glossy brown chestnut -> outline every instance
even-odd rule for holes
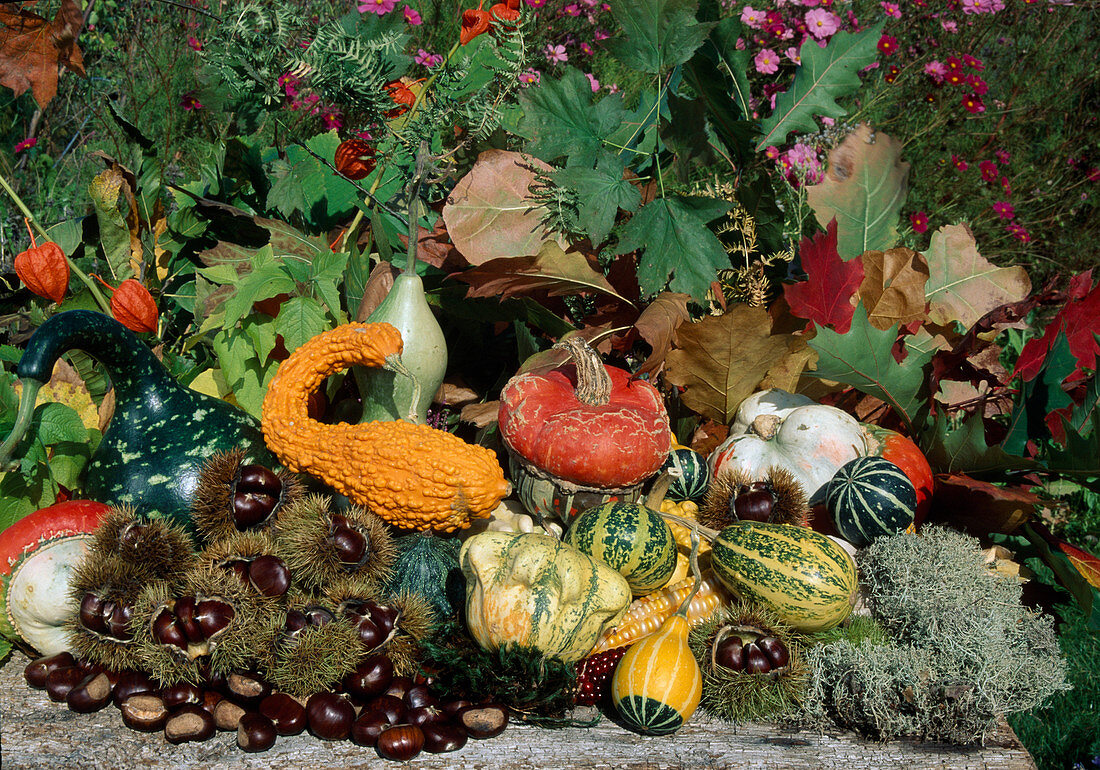
[[[161,697],[166,706],[171,712],[182,706],[188,704],[195,705],[202,705],[204,696],[202,688],[186,682],[180,682],[161,689]]]
[[[271,685],[263,676],[256,672],[231,672],[227,678],[226,685],[228,691],[236,698],[242,702],[258,701],[271,693]]]
[[[375,696],[383,693],[387,690],[394,675],[393,664],[387,656],[379,654],[369,656],[358,665],[355,670],[344,678],[343,683],[346,692],[354,698],[360,701],[365,701]]]
[[[427,725],[435,725],[450,721],[450,716],[434,705],[426,705],[408,709],[404,720],[409,723],[423,728]]]
[[[132,632],[130,628],[130,623],[133,613],[133,607],[129,603],[121,602],[117,602],[111,609],[110,615],[105,617],[108,635],[116,639],[125,641],[132,638]]]
[[[231,503],[231,514],[236,528],[242,531],[259,525],[266,521],[276,508],[282,492],[282,482],[274,472],[262,465],[250,464],[241,467]]]
[[[207,740],[215,735],[215,722],[213,717],[199,705],[190,703],[171,711],[165,724],[164,729],[165,738],[171,743],[176,744],[187,742],[199,742]]]
[[[768,522],[772,514],[775,500],[773,493],[764,487],[745,492],[736,496],[732,506],[737,519],[761,522]]]
[[[187,650],[188,640],[181,627],[172,612],[164,607],[154,618],[151,631],[154,640],[163,645],[175,646],[180,649]]]
[[[212,715],[213,715],[218,704],[223,700],[225,700],[225,696],[213,689],[204,689],[203,694],[202,707]]]
[[[504,731],[508,723],[508,714],[506,709],[498,704],[471,705],[457,713],[457,721],[466,731],[470,738],[481,740],[496,737]]]
[[[74,687],[69,691],[66,697],[66,702],[70,710],[79,713],[91,713],[99,710],[110,704],[112,692],[112,684],[106,672],[88,674]]]
[[[77,666],[55,668],[47,674],[45,689],[51,700],[57,702],[65,701],[69,692],[83,680],[87,673]]]
[[[407,761],[419,754],[423,748],[425,737],[423,732],[418,726],[406,724],[389,727],[382,731],[378,737],[375,746],[377,752],[382,758],[399,761]]]
[[[229,698],[224,698],[215,705],[213,715],[217,729],[224,731],[229,731],[236,730],[242,716],[246,713],[246,709]]]
[[[386,689],[385,694],[404,700],[408,691],[413,685],[411,678],[404,676],[397,676],[392,679],[388,688]]]
[[[771,670],[772,666],[769,660],[755,643],[751,643],[745,646],[745,672],[752,674],[765,673]]]
[[[381,712],[386,715],[391,724],[403,723],[407,709],[402,699],[389,694],[383,694],[374,698],[367,702],[365,706],[366,710],[376,710]]]
[[[69,651],[64,651],[53,655],[38,658],[30,662],[24,669],[24,677],[28,685],[34,689],[45,689],[48,674],[56,668],[76,666],[76,661]]]
[[[265,751],[273,746],[277,737],[277,731],[273,721],[257,712],[247,712],[239,720],[237,732],[237,745],[246,752],[260,752]]]
[[[195,603],[194,618],[200,630],[203,640],[208,640],[213,638],[222,631],[229,626],[235,616],[235,611],[232,605],[222,601],[210,599]]]
[[[96,594],[90,592],[85,594],[80,604],[79,615],[81,625],[89,631],[99,634],[107,634],[107,628],[106,621],[103,615],[104,600]]]
[[[415,708],[427,706],[436,706],[437,700],[426,684],[411,683],[404,693],[405,704],[411,708]]]
[[[388,634],[379,629],[377,625],[369,619],[364,618],[359,621],[356,626],[359,634],[360,641],[364,648],[369,651],[374,650],[386,640]]]
[[[743,671],[745,666],[745,654],[742,640],[734,635],[720,642],[715,650],[714,659],[717,665],[736,671]]]
[[[287,736],[299,734],[305,730],[307,722],[305,707],[292,697],[284,693],[274,693],[266,697],[259,703],[258,712],[272,721],[279,735]]]
[[[768,659],[773,670],[785,667],[790,662],[790,656],[789,649],[778,639],[774,637],[763,637],[757,641],[757,645]]]
[[[431,753],[447,753],[462,749],[468,741],[468,736],[466,732],[461,726],[451,723],[428,724],[421,727],[424,734],[424,751]]]
[[[159,692],[159,687],[145,672],[129,671],[121,674],[114,688],[112,697],[114,703],[117,707],[125,700],[133,695]]]
[[[248,580],[262,596],[274,598],[285,595],[290,585],[290,571],[282,559],[273,555],[263,555],[252,561],[248,566]]]
[[[381,711],[364,709],[359,715],[351,727],[350,738],[354,744],[365,746],[375,746],[378,738],[382,731],[392,726],[387,715]]]
[[[342,696],[329,692],[313,694],[308,700],[306,706],[308,728],[315,736],[324,740],[342,740],[348,737],[355,718],[355,710],[350,701]]]
[[[366,555],[368,543],[366,537],[351,525],[347,518],[339,514],[333,514],[331,518],[332,522],[332,530],[331,539],[334,551],[339,562],[347,566],[358,566],[362,564]]]
[[[164,728],[169,712],[159,695],[149,693],[132,695],[121,702],[119,708],[124,724],[131,729],[144,732],[151,732],[158,731]]]

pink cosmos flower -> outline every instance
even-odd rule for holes
[[[366,0],[359,4],[357,10],[361,13],[369,12],[374,13],[380,16],[390,12],[396,7],[396,0]]]
[[[564,45],[546,44],[544,51],[547,60],[552,63],[563,63],[568,61],[568,56]]]
[[[186,111],[199,110],[204,109],[203,105],[198,101],[197,97],[193,91],[189,91],[183,95],[180,102],[180,106]]]
[[[336,106],[331,105],[321,109],[321,118],[325,130],[332,130],[341,128],[343,125],[343,115]]]
[[[277,83],[283,88],[286,97],[292,99],[298,95],[297,87],[300,82],[299,78],[289,71],[279,76]]]
[[[983,79],[976,75],[970,75],[965,78],[974,95],[981,96],[988,92],[988,84]]]
[[[1031,236],[1023,226],[1013,223],[1006,226],[1005,230],[1012,235],[1018,240],[1025,243],[1031,241]]]
[[[1000,163],[1004,164],[1008,164],[1011,158],[1011,154],[1007,151],[1003,149],[997,149],[994,153]]]
[[[792,62],[797,65],[801,65],[800,50],[792,45],[785,50],[784,55]]]
[[[202,43],[198,39],[193,36],[189,36],[187,40],[187,45],[193,50],[197,52],[202,52]]]
[[[576,17],[581,14],[581,10],[579,6],[575,3],[571,3],[563,8],[564,13],[569,16]]]
[[[594,93],[599,90],[600,86],[599,82],[593,74],[589,73],[585,73],[586,78],[588,79],[591,87],[591,89]]]
[[[941,28],[946,32],[953,34],[957,33],[958,29],[957,21],[951,20],[941,20]]]
[[[1008,178],[1005,176],[1001,176],[1001,185],[1005,195],[1011,197],[1012,191]]]
[[[956,169],[960,171],[966,171],[969,167],[967,162],[963,159],[956,155],[952,155],[952,162]]]
[[[407,23],[413,26],[421,25],[423,22],[422,18],[419,12],[407,5],[403,8],[403,14]]]
[[[913,213],[910,217],[911,225],[915,233],[920,234],[927,231],[929,222],[927,213],[920,211]]]
[[[804,21],[808,31],[814,38],[821,40],[830,37],[838,31],[840,24],[840,17],[824,9],[816,8],[805,13]]]
[[[537,70],[529,69],[521,74],[517,77],[522,86],[526,87],[532,84],[538,84],[540,81],[540,74]]]
[[[966,110],[974,115],[985,111],[985,107],[983,102],[978,94],[973,93],[964,97],[963,104]]]
[[[878,50],[884,55],[890,56],[897,51],[898,46],[898,42],[896,37],[889,35],[882,35],[877,45]]]
[[[993,209],[1000,219],[1007,220],[1012,220],[1015,216],[1014,206],[1011,203],[1004,201],[992,203]]]
[[[762,49],[754,58],[754,63],[756,70],[762,74],[774,74],[778,69],[779,61],[779,57],[777,53],[770,49]]]
[[[778,158],[780,154],[779,149],[774,146],[769,146],[765,148],[765,154],[767,158],[774,160]]]
[[[889,2],[880,2],[880,5],[887,16],[900,19],[902,16],[899,5],[897,3]]]
[[[976,58],[966,53],[962,58],[965,64],[976,71],[980,71],[984,70],[984,66],[982,62]]]
[[[996,181],[999,176],[999,171],[995,162],[987,160],[979,162],[979,166],[982,177],[985,181],[990,182]]]
[[[14,147],[14,153],[16,154],[35,147],[37,143],[37,137],[29,137],[17,143]]]
[[[540,8],[545,5],[547,0],[525,0],[526,4],[530,7],[535,8]]]
[[[754,9],[750,6],[744,6],[740,19],[743,24],[751,28],[758,29],[762,27],[766,19],[766,13]]]
[[[435,54],[428,52],[420,47],[414,60],[417,63],[430,68],[441,64],[443,60],[443,56],[439,54]]]
[[[1100,181],[1100,168],[1093,167],[1089,169],[1086,175],[1087,180],[1092,182],[1096,182]]]
[[[924,66],[924,71],[935,83],[939,84],[943,83],[947,73],[947,67],[942,62],[936,61],[932,61]]]

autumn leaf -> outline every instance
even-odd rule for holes
[[[678,347],[667,355],[664,375],[671,384],[684,388],[681,398],[689,408],[707,418],[727,424],[732,419],[737,408],[774,370],[783,370],[790,358],[801,358],[804,366],[807,352],[806,343],[802,338],[792,334],[772,334],[772,322],[765,309],[736,304],[721,316],[709,316],[698,323],[683,325],[678,332]]]
[[[1059,581],[1073,596],[1083,610],[1088,622],[1088,627],[1094,631],[1100,630],[1100,590],[1097,586],[1098,560],[1090,554],[1074,547],[1052,535],[1041,522],[1033,521],[1022,528],[1023,535],[1036,549],[1041,559],[1053,570]]]
[[[838,224],[837,248],[842,259],[849,260],[869,250],[892,248],[898,239],[897,226],[898,216],[906,195],[909,164],[900,161],[901,145],[882,132],[874,132],[866,123],[861,125],[829,153],[828,169],[821,183],[807,188],[807,200],[819,223],[824,226],[835,218]]]
[[[927,381],[925,369],[932,357],[932,353],[905,348],[907,355],[900,364],[892,354],[899,333],[896,327],[886,330],[878,330],[870,324],[866,309],[860,303],[855,310],[849,332],[841,334],[826,327],[819,327],[817,335],[809,344],[818,354],[817,367],[812,376],[848,384],[887,403],[912,427],[927,404]]]
[[[642,311],[634,325],[640,336],[650,345],[652,352],[635,374],[639,375],[651,373],[659,369],[676,341],[677,330],[684,324],[690,322],[690,313],[688,309],[689,295],[681,293],[662,292]]]
[[[979,536],[985,536],[991,533],[1011,534],[1032,517],[1040,500],[1035,494],[1020,488],[1006,487],[975,479],[965,474],[946,474],[936,476],[931,508],[936,519]]]
[[[969,328],[991,310],[1005,304],[1021,301],[1030,293],[1031,283],[1024,268],[1019,266],[999,268],[980,256],[973,234],[966,225],[949,225],[939,229],[932,235],[929,247],[925,254],[929,270],[929,278],[926,288],[926,297],[931,306],[929,316],[934,323],[945,324],[958,320],[965,328]]]
[[[535,256],[551,236],[540,224],[544,211],[541,207],[534,207],[528,197],[528,189],[537,179],[532,167],[551,174],[551,167],[532,157],[504,150],[489,150],[481,153],[471,170],[459,181],[443,209],[442,215],[453,243],[472,265],[479,265],[492,259]]]
[[[792,313],[823,326],[830,326],[842,333],[848,332],[854,310],[851,300],[864,278],[864,268],[859,260],[843,261],[837,251],[837,224],[834,218],[828,225],[826,232],[816,234],[811,238],[803,239],[799,249],[799,256],[802,266],[808,277],[806,281],[785,286],[784,294]]]
[[[466,297],[490,297],[499,296],[502,301],[513,296],[546,290],[551,297],[583,293],[602,293],[613,297],[627,304],[632,304],[615,291],[602,272],[595,269],[585,255],[576,251],[564,252],[556,242],[546,242],[536,256],[493,259],[454,276],[471,285]]]
[[[873,250],[860,255],[865,277],[859,288],[859,297],[868,311],[868,318],[873,327],[883,330],[915,321],[923,321],[926,317],[925,287],[929,276],[927,263],[923,256],[906,247],[897,247],[883,251]]]
[[[39,107],[44,108],[57,93],[58,72],[60,66],[85,76],[81,51],[76,42],[83,23],[83,13],[79,3],[74,0],[63,0],[52,22],[26,9],[12,10],[12,6],[0,7],[0,85],[10,88],[17,97],[30,89]]]
[[[1079,284],[1071,298],[1047,326],[1041,338],[1029,340],[1022,350],[1012,377],[1021,376],[1026,382],[1034,379],[1043,368],[1045,360],[1060,332],[1064,332],[1069,344],[1068,349],[1076,360],[1075,377],[1082,368],[1095,368],[1095,361],[1100,352],[1100,345],[1094,335],[1100,334],[1100,281],[1089,292],[1083,293]]]

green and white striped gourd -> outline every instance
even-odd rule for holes
[[[724,528],[712,541],[711,566],[722,582],[742,598],[770,605],[785,623],[799,630],[810,632],[834,627],[850,615],[857,587],[857,575],[854,562],[838,543],[808,528],[786,524],[742,521]]]
[[[700,501],[705,495],[712,477],[706,457],[686,447],[674,447],[659,472],[669,472],[672,478],[665,497],[675,502],[682,502],[687,500]]]
[[[671,528],[659,514],[640,503],[609,502],[584,511],[576,517],[565,534],[565,542],[582,552],[607,564],[626,578],[633,594],[638,596],[647,594],[664,586],[675,571],[677,560],[676,542]]]
[[[916,488],[901,468],[894,463],[881,457],[869,456],[852,460],[840,468],[826,487],[825,503],[840,536],[859,547],[866,546],[878,537],[903,531],[914,522],[917,506]]]

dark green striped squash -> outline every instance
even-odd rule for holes
[[[399,551],[386,586],[386,592],[393,596],[408,593],[417,594],[427,601],[441,619],[456,613],[461,606],[465,596],[465,584],[458,558],[459,549],[461,544],[457,538],[436,535],[428,531],[399,536],[396,541]]]
[[[858,547],[866,546],[878,537],[902,532],[913,523],[917,508],[917,494],[913,483],[898,465],[881,457],[867,456],[850,461],[840,468],[827,485],[825,503],[839,535]]]
[[[834,627],[850,616],[857,587],[857,576],[854,562],[838,543],[810,528],[786,524],[743,521],[724,528],[712,542],[712,568],[726,586],[743,598],[769,605],[784,622],[798,630],[810,632]]]
[[[683,447],[673,447],[660,472],[669,472],[672,478],[665,498],[677,502],[681,502],[689,500],[698,501],[704,497],[711,481],[711,473],[705,457],[689,448]]]
[[[84,497],[110,504],[132,504],[142,512],[170,517],[191,530],[190,506],[203,464],[216,452],[240,446],[248,450],[244,461],[276,467],[279,462],[266,448],[257,420],[236,406],[180,385],[133,332],[105,314],[80,309],[55,314],[38,328],[28,342],[16,371],[24,386],[15,429],[0,449],[4,459],[28,430],[38,389],[51,378],[53,367],[60,356],[69,350],[80,349],[96,359],[107,373],[114,390],[115,412],[87,467],[83,488]]]
[[[640,503],[608,502],[584,511],[574,519],[564,537],[565,542],[587,555],[606,563],[625,577],[634,595],[646,595],[664,586],[675,571],[677,560],[676,542],[671,528],[659,514]]]

